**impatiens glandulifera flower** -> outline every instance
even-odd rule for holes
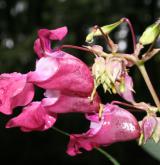
[[[70,93],[76,93],[79,95],[85,96],[89,96],[91,93],[93,89],[94,84],[93,82],[93,78],[89,69],[86,64],[85,65],[82,61],[75,57],[69,54],[57,49],[53,50],[51,47],[51,40],[61,40],[65,36],[67,32],[67,27],[63,27],[58,29],[52,30],[43,29],[39,30],[38,34],[39,38],[35,43],[34,49],[40,58],[37,62],[35,71],[29,73],[28,76],[28,81],[33,83],[40,87],[44,88],[45,89],[54,89],[64,91]]]
[[[47,114],[47,110],[42,106],[41,102],[32,102],[32,103],[25,107],[21,113],[16,117],[15,117],[8,121],[7,125],[6,123],[6,128],[16,127],[20,127],[21,131],[27,132],[34,131],[43,131],[48,129],[53,126],[53,125],[55,122],[57,117],[56,114],[55,114],[51,116]]]
[[[95,79],[95,85],[96,89],[101,83],[103,87],[105,92],[108,91],[111,93],[117,93],[121,96],[126,100],[132,102],[134,102],[133,94],[132,94],[134,90],[133,89],[133,83],[132,78],[128,75],[126,67],[128,64],[128,62],[124,59],[122,54],[122,58],[112,56],[108,57],[106,57],[106,59],[102,57],[97,57],[95,58],[95,62],[93,65],[92,69],[92,73]]]
[[[72,156],[76,155],[81,153],[79,149],[83,148],[88,151],[92,150],[94,147],[111,145],[112,143],[131,140],[136,139],[140,136],[140,130],[139,125],[135,117],[129,112],[121,108],[116,105],[108,104],[106,104],[100,121],[99,118],[98,114],[92,115],[87,117],[91,122],[90,126],[90,130],[85,133],[81,134],[74,134],[70,135],[70,141],[68,145],[67,153]]]
[[[12,114],[13,108],[17,107],[18,106],[24,106],[30,103],[32,100],[34,96],[34,89],[32,84],[27,82],[27,75],[23,75],[15,72],[16,73],[5,74],[1,74],[0,77],[0,112],[4,113],[5,114]]]
[[[99,108],[99,106],[100,100],[98,95],[96,94],[93,100],[94,101],[89,101],[91,100],[87,97],[82,97],[75,95],[70,95],[66,94],[61,91],[51,90],[47,90],[45,94],[45,96],[48,98],[44,98],[42,101],[42,104],[46,109],[48,113],[48,114],[61,113],[77,112],[88,113],[93,113],[98,112]]]

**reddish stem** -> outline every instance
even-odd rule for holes
[[[64,45],[60,46],[60,49],[67,48],[77,49],[82,51],[91,52],[89,49],[83,47],[72,45]]]
[[[141,112],[146,112],[142,109],[138,108],[133,105],[126,103],[118,101],[112,101],[111,104],[115,104],[122,105],[127,107],[134,108],[135,109],[127,109],[130,111]],[[138,110],[133,110],[136,109]]]
[[[127,18],[123,18],[123,22],[126,22],[128,25],[131,31],[131,32],[132,37],[134,52],[136,48],[136,39],[134,30],[132,25],[129,19]]]

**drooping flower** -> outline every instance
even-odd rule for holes
[[[94,101],[89,101],[91,100],[87,97],[83,97],[75,95],[67,95],[61,91],[53,90],[48,90],[45,92],[45,96],[48,98],[44,98],[42,101],[42,105],[45,107],[46,107],[47,112],[52,115],[52,114],[57,113],[57,114],[60,113],[78,112],[87,113],[93,113],[98,112],[99,108],[99,104],[100,100],[98,95],[96,94],[93,100]]]
[[[1,74],[0,77],[0,112],[4,113],[5,114],[12,114],[13,108],[17,107],[18,106],[24,106],[28,104],[32,101],[34,94],[34,89],[32,84],[27,82],[27,75],[23,75],[15,72],[16,73],[5,74]]]
[[[23,110],[18,116],[11,119],[10,119],[6,125],[6,128],[16,127],[20,127],[21,131],[27,132],[34,131],[43,131],[48,129],[53,126],[56,121],[57,116],[56,114],[52,114],[52,116],[48,115],[46,109],[42,106],[41,102],[33,102],[31,103],[23,109]]]
[[[77,93],[78,95],[89,96],[91,93],[93,89],[94,84],[93,82],[93,78],[89,69],[86,64],[85,64],[79,59],[59,49],[52,49],[51,46],[51,40],[62,40],[63,38],[67,33],[67,27],[64,27],[53,30],[42,29],[38,31],[38,37],[39,37],[35,42],[34,49],[40,58],[37,62],[35,71],[29,73],[28,76],[28,81],[33,83],[40,87],[44,88],[45,89],[54,89],[64,91],[70,93]]]
[[[91,121],[90,128],[90,130],[85,133],[81,134],[76,134],[70,135],[70,141],[68,145],[67,153],[72,156],[76,155],[81,153],[79,149],[83,148],[88,151],[92,150],[95,147],[97,147],[101,145],[103,146],[107,146],[112,144],[112,143],[131,140],[136,139],[140,136],[140,129],[137,121],[133,115],[127,111],[115,105],[109,104],[107,104],[104,109],[104,111],[101,120],[99,120],[98,114],[86,117]]]

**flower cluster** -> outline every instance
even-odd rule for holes
[[[92,148],[100,146],[107,146],[116,142],[126,141],[141,138],[140,143],[145,143],[149,138],[153,138],[157,143],[160,138],[160,120],[156,115],[158,108],[142,102],[136,104],[133,94],[133,81],[128,72],[129,68],[134,65],[139,65],[151,56],[159,51],[154,49],[148,53],[143,55],[141,60],[139,57],[140,51],[143,47],[143,41],[146,36],[141,38],[142,43],[138,43],[135,47],[134,53],[130,55],[118,53],[118,48],[109,37],[107,33],[122,23],[126,18],[114,24],[102,27],[102,28],[96,29],[87,36],[87,40],[94,40],[94,37],[103,35],[106,39],[111,51],[110,53],[106,53],[100,45],[91,44],[82,49],[86,50],[95,55],[95,60],[91,70],[84,62],[72,55],[62,51],[62,47],[56,48],[51,48],[52,41],[62,40],[67,35],[67,27],[62,27],[54,30],[42,29],[38,30],[38,37],[34,44],[34,50],[38,57],[34,71],[31,71],[25,74],[18,73],[2,74],[0,76],[0,112],[8,115],[13,113],[13,109],[19,106],[24,106],[22,112],[16,117],[10,119],[6,125],[6,128],[19,127],[23,132],[36,131],[43,131],[52,127],[55,123],[60,113],[83,113],[86,119],[90,121],[90,128],[86,133],[80,134],[71,134],[67,150],[67,153],[72,156],[81,153],[79,148],[83,148],[88,151],[92,150]],[[116,101],[103,105],[96,89],[100,86],[101,84],[105,93],[118,94],[129,103],[124,103]],[[119,104],[126,105],[134,109],[139,109],[147,112],[147,116],[140,122],[128,111],[120,107]],[[34,97],[34,85],[45,90],[44,97],[41,101],[32,101]]]

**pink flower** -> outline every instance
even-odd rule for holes
[[[34,89],[32,84],[31,83],[27,83],[27,76],[19,73],[13,73],[9,74],[1,74],[0,77],[0,112],[4,113],[5,114],[12,114],[13,108],[17,107],[18,106],[24,106],[28,104],[32,101],[34,94]]]
[[[16,127],[20,127],[21,130],[25,132],[34,131],[43,131],[48,129],[53,126],[53,125],[55,122],[57,117],[56,114],[55,114],[51,116],[46,113],[46,109],[42,106],[41,102],[32,102],[32,103],[28,105],[28,106],[24,108],[22,112],[19,116],[15,117],[8,121],[7,125],[6,123],[6,128]]]
[[[34,49],[40,58],[37,62],[35,71],[28,73],[28,81],[33,83],[40,87],[44,88],[45,89],[54,89],[64,91],[67,93],[75,93],[78,95],[86,96],[90,96],[91,92],[92,92],[94,83],[93,82],[93,78],[89,69],[86,64],[85,65],[82,61],[75,57],[71,55],[60,50],[56,49],[55,50],[51,48],[51,40],[62,40],[63,38],[67,33],[67,27],[63,27],[53,30],[42,29],[38,31],[38,35],[39,37],[35,42]]]
[[[127,111],[115,105],[109,104],[107,104],[104,109],[103,115],[101,120],[99,122],[99,119],[98,114],[86,117],[91,120],[90,129],[90,130],[85,133],[81,134],[76,134],[70,135],[70,141],[68,145],[67,153],[72,156],[76,155],[81,153],[79,149],[83,148],[88,151],[92,150],[95,147],[97,147],[101,145],[103,146],[107,146],[113,143],[122,141],[126,141],[136,139],[140,136],[140,129],[137,121],[133,115]]]
[[[52,114],[57,113],[63,113],[76,112],[89,113],[93,113],[98,111],[99,109],[99,103],[100,101],[98,95],[95,96],[93,100],[94,101],[90,101],[90,99],[86,97],[82,97],[75,95],[69,95],[64,93],[60,91],[52,90],[47,90],[45,94],[45,96],[48,98],[44,98],[42,101],[42,105],[45,107],[46,107],[47,112],[52,115]]]

